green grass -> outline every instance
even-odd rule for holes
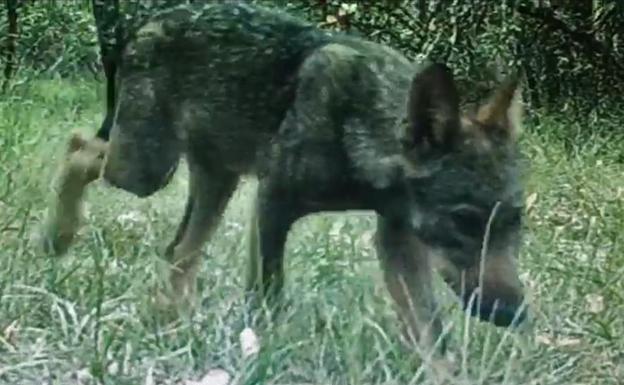
[[[158,259],[177,226],[186,196],[186,175],[182,169],[172,184],[156,196],[141,200],[99,184],[89,191],[86,224],[66,257],[52,260],[38,253],[34,243],[50,197],[50,185],[71,130],[92,134],[101,121],[102,99],[93,81],[40,80],[0,102],[0,384],[144,384],[149,371],[157,384],[183,384],[185,379],[196,379],[214,367],[227,370],[239,384],[388,384],[439,383],[422,373],[419,359],[400,349],[398,325],[370,243],[375,220],[370,215],[317,215],[298,222],[288,240],[286,294],[291,304],[280,323],[258,331],[262,349],[256,357],[242,358],[238,336],[245,324],[242,285],[245,263],[244,250],[245,220],[254,181],[243,182],[213,239],[206,247],[200,284],[202,305],[191,320],[166,321],[151,309],[148,294],[162,267]],[[528,289],[534,319],[529,329],[515,335],[465,317],[442,284],[437,291],[445,300],[445,319],[451,329],[451,349],[463,370],[456,384],[624,384],[624,165],[616,162],[622,150],[611,142],[597,138],[580,142],[571,153],[551,132],[547,118],[543,126],[526,133],[523,145],[531,164],[527,195],[529,200],[526,243],[521,260],[522,277]]]

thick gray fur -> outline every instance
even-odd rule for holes
[[[251,229],[249,289],[263,298],[276,296],[283,285],[283,254],[285,240],[292,223],[305,215],[321,211],[361,209],[378,213],[378,251],[390,291],[416,340],[432,344],[441,334],[429,277],[436,255],[442,255],[444,277],[469,306],[471,293],[481,285],[480,306],[472,311],[498,325],[511,325],[523,298],[515,266],[520,236],[522,193],[519,178],[514,122],[508,119],[514,89],[499,92],[478,116],[460,116],[459,99],[450,70],[440,64],[415,64],[391,48],[350,36],[330,34],[279,11],[242,4],[227,3],[178,7],[153,17],[126,45],[118,78],[118,103],[103,175],[111,184],[139,196],[149,196],[167,184],[182,154],[187,158],[192,175],[186,212],[168,254],[173,264],[171,282],[179,299],[193,292],[201,245],[209,238],[241,174],[257,175],[259,187]],[[481,240],[489,230],[489,251],[483,253]],[[482,253],[490,258],[479,275]],[[487,222],[498,201],[496,218]]]

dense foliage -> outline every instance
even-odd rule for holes
[[[499,2],[484,0],[457,1],[427,0],[412,1],[402,0],[377,2],[363,1],[352,2],[307,0],[296,7],[305,11],[308,16],[330,27],[354,31],[398,48],[412,57],[428,57],[450,64],[461,79],[481,82],[486,88],[495,76],[507,69],[520,70],[525,74],[530,88],[531,102],[536,106],[548,105],[560,107],[569,103],[570,98],[583,101],[582,106],[591,109],[597,108],[604,98],[620,98],[624,91],[624,2],[612,0],[567,2],[561,1],[544,1],[537,2],[506,0]]]
[[[622,102],[624,93],[624,2],[613,0],[575,1],[552,0],[548,1],[508,0],[497,2],[486,0],[459,1],[433,0],[342,1],[338,0],[255,0],[259,3],[281,7],[300,14],[323,27],[360,34],[396,47],[415,59],[430,58],[447,63],[453,68],[462,84],[466,85],[474,96],[478,96],[504,73],[519,70],[526,76],[528,91],[525,97],[533,107],[543,107],[584,117],[609,114]],[[94,73],[100,72],[99,47],[103,36],[123,36],[157,10],[182,2],[169,0],[79,0],[54,2],[31,0],[5,0],[3,6],[7,12],[13,7],[17,16],[18,35],[9,33],[10,11],[0,19],[1,54],[6,67],[11,60],[13,69],[7,72],[6,77],[16,70],[26,73],[55,73],[64,76],[87,70]],[[102,7],[98,29],[94,20],[93,4]],[[11,44],[15,45],[16,54],[10,59]],[[98,41],[98,31],[103,34]],[[120,31],[112,31],[118,25]]]

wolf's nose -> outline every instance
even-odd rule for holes
[[[528,318],[528,310],[524,307],[509,304],[499,300],[492,302],[482,302],[479,307],[477,298],[471,301],[469,296],[463,300],[465,310],[469,310],[470,316],[475,316],[484,321],[491,322],[498,327],[514,327],[518,326]],[[471,309],[467,309],[469,305]]]

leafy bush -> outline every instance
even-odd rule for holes
[[[588,116],[608,117],[621,108],[624,89],[624,2],[597,0],[591,3],[555,1],[537,3],[526,0],[506,0],[495,2],[489,0],[457,1],[428,0],[356,1],[324,0],[252,0],[252,2],[283,8],[299,14],[325,28],[359,34],[397,48],[413,59],[427,58],[447,63],[455,71],[461,87],[471,96],[469,103],[483,97],[497,79],[514,70],[525,74],[528,88],[525,99],[532,108],[548,111],[564,111],[567,117],[589,123]],[[64,76],[86,71],[99,72],[100,65],[97,35],[90,1],[42,2],[31,1],[19,2],[19,22],[18,57],[20,68]],[[119,3],[122,16],[120,24],[126,32],[158,10],[181,2],[170,0],[127,0]],[[1,18],[0,31],[6,30],[6,18]],[[109,23],[111,29],[116,22]]]
[[[17,60],[18,68],[32,70],[38,72],[58,73],[63,76],[87,69],[94,72],[97,61],[97,52],[98,48],[95,32],[95,27],[88,3],[71,1],[55,2],[43,2],[26,1],[19,2],[18,13],[19,36],[16,41],[17,45]],[[4,32],[7,22],[4,16],[1,27]],[[5,44],[8,37],[5,33],[0,33],[4,38],[1,44]]]

